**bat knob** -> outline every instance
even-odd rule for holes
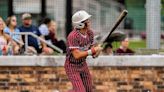
[[[129,12],[127,10],[123,10],[123,12],[127,14]]]

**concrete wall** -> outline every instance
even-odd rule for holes
[[[159,56],[153,55],[155,56],[100,56],[99,58],[93,59],[90,56],[87,60],[90,67],[90,71],[93,79],[93,86],[94,92],[164,92],[164,58],[163,56]],[[59,92],[67,92],[70,88],[71,90],[72,86],[65,73],[63,66],[65,58],[64,56],[12,56],[6,57],[2,56],[0,59],[0,92]]]

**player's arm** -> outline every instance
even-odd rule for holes
[[[86,51],[82,51],[78,49],[74,49],[73,48],[72,53],[75,59],[80,59],[84,57],[86,57],[90,55],[92,56],[96,54],[96,52],[99,52],[102,48],[99,46],[95,46],[97,47],[92,47],[92,48]]]
[[[75,50],[72,50],[72,53],[75,59],[78,59],[88,56],[88,55],[87,51],[81,51],[77,49],[73,49]]]
[[[75,59],[79,59],[89,56],[87,55],[92,55],[97,54],[95,53],[101,49],[101,47],[97,47],[96,45],[96,47],[92,47],[92,48],[86,51],[83,51],[78,48],[80,48],[79,44],[79,40],[76,38],[79,38],[75,36],[77,35],[71,35],[73,34],[69,35],[67,39],[69,48],[70,49],[72,54]]]

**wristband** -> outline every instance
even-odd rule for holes
[[[87,51],[88,55],[92,55],[92,50],[91,49]]]

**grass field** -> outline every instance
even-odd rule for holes
[[[139,41],[132,41],[128,42],[131,44],[129,44],[129,48],[133,49],[131,50],[136,50],[142,48],[146,48],[146,41],[145,40],[141,40]],[[119,49],[120,43],[121,42],[115,42],[111,45],[113,45],[113,50],[116,50],[118,47]]]
[[[130,40],[129,43],[129,48],[135,51],[137,53],[135,54],[147,55],[155,53],[154,54],[156,53],[163,52],[164,55],[164,49],[155,50],[147,49],[146,48],[146,40],[141,40],[133,41],[135,40]],[[120,42],[113,42],[112,47],[113,45],[113,51],[114,51],[118,48],[120,47]],[[62,55],[60,53],[54,52],[54,55]],[[161,41],[161,46],[163,44],[164,46],[164,41]]]

